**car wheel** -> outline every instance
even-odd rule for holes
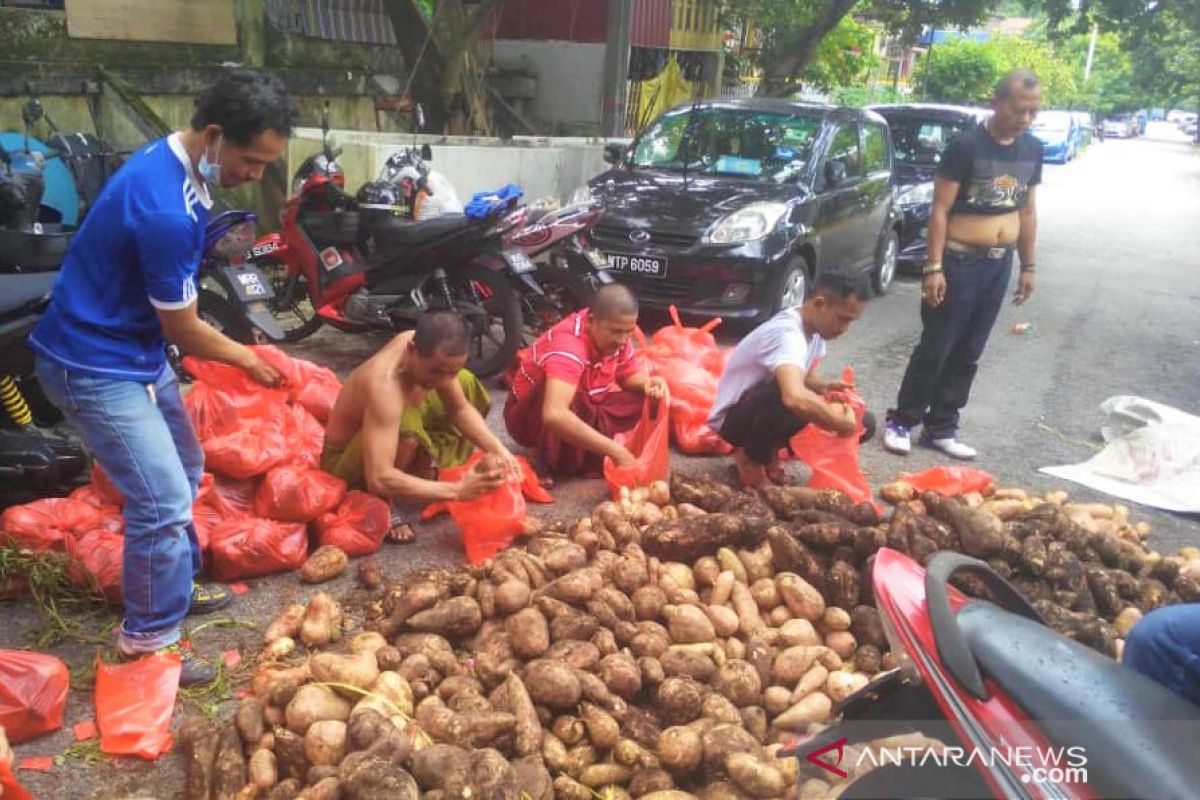
[[[877,295],[883,295],[888,291],[895,277],[899,246],[896,232],[889,229],[878,246],[876,265],[872,273],[872,282]]]
[[[771,310],[771,315],[781,310],[802,305],[807,298],[809,289],[809,265],[801,255],[788,262],[777,283],[776,304]]]

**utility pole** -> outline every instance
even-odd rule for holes
[[[1094,53],[1097,42],[1098,32],[1098,23],[1093,23],[1090,37],[1090,41],[1086,61],[1084,79],[1085,85],[1089,78],[1093,63]]]
[[[633,0],[608,0],[606,47],[603,74],[603,98],[601,128],[602,135],[612,137],[622,137],[624,133],[628,84],[632,13]]]
[[[928,90],[929,74],[931,70],[931,65],[932,53],[934,46],[934,41],[936,32],[936,28],[931,26],[923,81],[922,96],[922,100],[928,100]]]

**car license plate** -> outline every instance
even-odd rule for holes
[[[605,253],[610,269],[616,271],[638,276],[657,278],[666,278],[668,263],[666,258],[658,256],[636,255]]]
[[[515,274],[524,274],[536,271],[536,264],[522,251],[513,250],[504,252],[504,258]]]
[[[244,266],[240,267],[230,266],[224,268],[226,279],[233,288],[239,301],[246,303],[269,300],[274,296],[269,283],[263,273],[255,267]]]

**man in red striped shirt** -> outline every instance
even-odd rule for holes
[[[520,360],[503,414],[508,432],[519,445],[537,450],[550,473],[562,476],[599,474],[605,456],[621,467],[634,463],[634,455],[612,437],[632,428],[640,418],[645,398],[657,399],[667,397],[667,383],[660,377],[652,377],[641,355],[633,348],[632,337],[637,325],[638,303],[627,287],[611,284],[599,289],[589,309],[572,314],[542,335]]]

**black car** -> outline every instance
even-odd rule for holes
[[[935,104],[870,105],[871,110],[886,119],[889,125],[893,146],[896,201],[903,219],[899,259],[901,264],[921,266],[925,262],[926,232],[931,210],[934,174],[942,153],[951,138],[986,118],[987,111],[974,108]]]
[[[604,154],[613,167],[590,181],[575,197],[589,196],[605,204],[605,215],[589,235],[619,279],[632,285],[645,306],[661,309],[673,304],[686,315],[760,322],[781,308],[802,302],[817,271],[833,269],[870,270],[877,292],[885,292],[894,277],[900,219],[893,205],[891,144],[885,120],[868,111],[815,104],[756,99],[702,103],[669,110],[626,149],[613,145]]]

